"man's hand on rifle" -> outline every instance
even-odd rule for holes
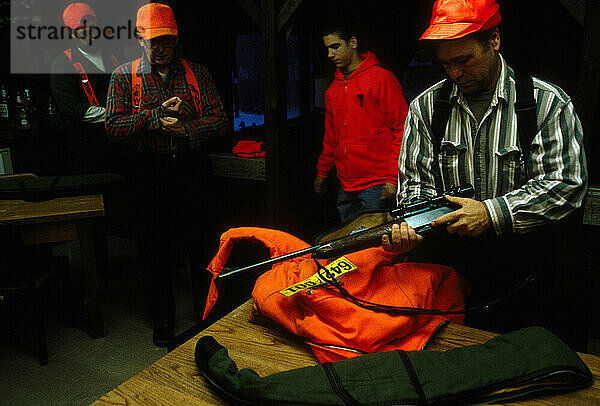
[[[389,236],[385,234],[382,237],[382,245],[385,251],[404,253],[410,251],[422,241],[423,237],[415,232],[416,231],[405,222],[403,222],[399,225],[394,223],[392,226],[391,241]]]
[[[443,215],[432,221],[431,225],[434,227],[447,224],[447,232],[451,234],[457,233],[462,236],[466,236],[475,237],[480,235],[490,228],[491,223],[489,215],[485,206],[482,202],[473,199],[456,197],[446,195],[445,198],[452,203],[462,207],[450,213]]]

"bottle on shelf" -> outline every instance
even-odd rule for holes
[[[30,117],[35,114],[36,110],[36,106],[32,99],[31,93],[29,89],[25,87],[24,92],[24,99]]]
[[[18,127],[23,130],[29,130],[31,127],[30,119],[29,110],[26,100],[22,98],[20,92],[17,92],[16,99],[16,109],[18,116]],[[29,93],[27,89],[26,88],[26,92]]]
[[[0,120],[3,121],[9,121],[10,119],[10,115],[9,108],[10,102],[7,91],[6,90],[4,86],[5,85],[1,85],[0,92]]]
[[[52,96],[48,96],[48,104],[47,113],[48,119],[50,123],[55,123],[57,120],[56,113],[56,109],[52,101]]]

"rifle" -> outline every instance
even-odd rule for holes
[[[424,235],[432,229],[430,223],[435,219],[458,208],[445,199],[446,195],[461,197],[470,197],[474,196],[474,188],[470,185],[453,188],[437,196],[410,204],[404,205],[390,211],[391,220],[377,226],[357,231],[345,236],[320,244],[244,267],[234,269],[224,268],[224,272],[218,275],[216,279],[222,279],[240,273],[309,254],[316,259],[332,259],[353,252],[377,246],[381,243],[382,236],[387,233],[391,238],[392,224],[404,221],[418,233]]]

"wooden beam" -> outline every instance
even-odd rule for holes
[[[286,0],[285,4],[282,7],[278,14],[277,19],[277,32],[280,32],[288,22],[298,8],[303,2],[303,0]]]
[[[266,163],[266,190],[268,222],[271,226],[281,226],[284,203],[287,195],[285,191],[288,179],[286,153],[287,153],[285,132],[286,126],[287,99],[286,94],[286,58],[284,36],[277,31],[277,14],[275,6],[275,0],[261,0],[261,7],[262,12],[263,60],[264,100]]]
[[[256,4],[254,0],[237,0],[238,4],[242,7],[254,23],[257,26],[262,29],[262,20],[261,11]]]
[[[291,35],[291,33],[293,29],[293,22],[287,26],[287,27],[285,31],[285,40],[286,44],[288,42]]]
[[[579,66],[577,93],[575,101],[578,115],[581,121],[584,131],[584,140],[586,151],[588,155],[588,170],[591,182],[598,182],[600,178],[593,158],[598,150],[598,141],[595,136],[600,129],[600,120],[597,113],[600,109],[600,0],[587,0],[586,4],[585,23],[584,27],[582,53]]]
[[[558,0],[568,12],[578,21],[580,25],[584,25],[585,12],[586,6],[586,0]]]

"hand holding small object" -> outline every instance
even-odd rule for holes
[[[161,118],[166,117],[178,117],[181,109],[182,101],[179,97],[176,96],[169,99],[163,103],[160,107],[159,111],[159,115]]]

